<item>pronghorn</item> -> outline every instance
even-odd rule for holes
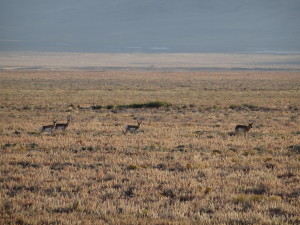
[[[67,123],[63,123],[57,124],[56,123],[55,130],[60,130],[65,131],[69,125],[71,121],[71,116],[68,116],[67,119]]]
[[[51,132],[52,133],[55,129],[56,124],[57,120],[54,120],[52,125],[47,125],[42,127],[40,130],[41,133],[46,132]]]
[[[252,127],[253,121],[251,124],[250,122],[248,126],[244,125],[237,125],[235,128],[235,133],[236,135],[240,133],[241,133],[245,134],[243,135],[246,136],[246,133],[249,132],[249,131]]]
[[[142,122],[143,121],[138,121],[138,123],[137,121],[138,125],[126,125],[125,128],[124,134],[128,133],[126,132],[134,133],[138,131]]]

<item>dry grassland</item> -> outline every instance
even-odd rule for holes
[[[0,72],[0,154],[0,224],[193,224],[300,224],[300,140],[300,72],[260,72],[256,71],[238,72],[172,72],[144,71],[44,72],[7,72]],[[60,131],[40,134],[37,130],[44,125],[50,125],[55,118],[60,123],[66,123],[68,114],[72,116],[72,122],[65,133]],[[229,135],[237,124],[246,124],[254,120],[253,127],[246,137]],[[156,108],[136,108],[127,106],[136,103],[146,103],[159,100],[173,105]],[[125,124],[136,124],[136,120],[143,120],[140,131],[134,134],[123,134]]]

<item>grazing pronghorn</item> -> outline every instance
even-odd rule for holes
[[[249,132],[249,131],[252,127],[253,121],[251,124],[250,122],[248,126],[244,125],[237,125],[235,128],[235,134],[237,135],[241,133],[245,134],[243,135],[246,136],[246,133]]]
[[[137,125],[126,125],[125,128],[124,134],[128,133],[126,132],[134,133],[138,131],[142,122],[140,121],[136,122],[139,124]]]
[[[51,132],[52,133],[55,129],[56,124],[57,120],[54,120],[52,125],[47,125],[42,127],[40,130],[41,133],[46,132]]]
[[[57,124],[56,123],[55,130],[60,130],[65,131],[69,125],[71,121],[71,116],[68,116],[67,119],[67,123],[63,123]]]

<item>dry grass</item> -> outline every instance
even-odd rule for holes
[[[300,72],[177,72],[114,71],[104,72],[42,72],[0,72],[1,91],[0,96],[0,148],[1,154],[0,171],[0,224],[7,224],[284,224],[300,224],[300,163],[299,121]],[[72,122],[66,133],[59,132],[38,134],[39,127],[52,123],[53,118],[65,123],[68,115],[72,115]],[[117,108],[117,105],[162,101],[173,104],[169,107],[153,108]],[[246,124],[254,120],[253,128],[246,138],[229,135],[237,124]],[[138,119],[143,119],[141,131],[135,134],[123,135],[125,124],[135,124]]]

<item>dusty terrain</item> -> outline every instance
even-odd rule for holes
[[[0,71],[0,150],[1,154],[0,169],[0,224],[300,224],[300,191],[300,135],[300,72],[218,71],[213,72],[171,71],[78,71]],[[40,133],[39,128],[56,120],[60,123],[66,123],[68,114],[73,118],[66,132]],[[253,127],[246,136],[233,136],[233,130],[238,123],[246,125],[253,121]],[[142,121],[141,129],[136,133],[123,135],[125,124],[136,125],[138,119]]]
[[[33,52],[0,52],[0,71],[19,70],[23,71],[28,70],[69,71],[79,70],[83,71],[116,70],[123,70],[178,71],[220,70],[224,71],[229,70],[256,70],[279,71],[300,71],[300,54],[277,53],[279,54],[239,53],[226,54],[218,53],[175,53],[169,54],[165,53],[157,54],[151,54],[137,53],[133,54],[119,53],[59,53],[55,52],[51,53],[47,52],[43,53]]]

